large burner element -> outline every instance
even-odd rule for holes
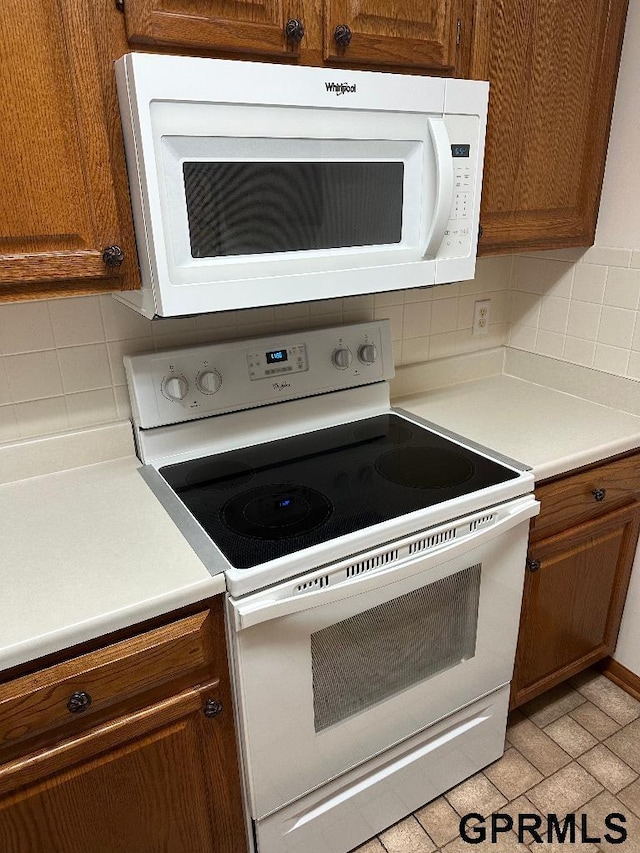
[[[451,450],[417,446],[419,447],[404,447],[392,450],[379,458],[375,464],[377,472],[387,480],[400,485],[423,489],[438,489],[460,485],[470,479],[474,473],[474,467],[471,461],[461,454]]]
[[[272,540],[301,535],[318,527],[328,519],[333,510],[332,504],[322,493],[307,487],[284,484],[274,484],[247,490],[231,498],[221,509],[221,518],[227,527],[239,534],[256,538]]]

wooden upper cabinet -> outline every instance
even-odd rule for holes
[[[72,3],[52,0],[25,3],[18,0],[6,0],[0,12],[0,39],[3,47],[0,68],[0,178],[0,299],[35,293],[49,295],[82,284],[85,292],[96,289],[117,289],[136,285],[137,265],[130,223],[125,229],[121,224],[116,196],[100,66],[89,9],[84,0]],[[103,261],[103,250],[111,245],[123,248],[126,261],[111,267]],[[115,251],[111,260],[118,261]]]
[[[375,0],[325,0],[325,58],[333,62],[360,63],[379,66],[392,65],[427,68],[451,72],[456,68],[459,0],[429,0],[425,2],[417,0],[396,0],[386,3]],[[347,46],[335,39],[338,27],[338,38],[346,32],[346,40],[351,39]]]
[[[124,9],[128,41],[132,44],[175,45],[185,48],[193,47],[204,49],[273,55],[286,54],[292,50],[285,34],[285,19],[282,0],[196,0],[125,0]]]
[[[481,219],[484,234],[478,246],[481,254],[593,244],[627,5],[627,0],[577,0],[570,4],[557,0],[477,0],[474,15],[470,77],[491,81]]]

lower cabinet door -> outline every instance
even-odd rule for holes
[[[0,850],[15,853],[160,853],[242,853],[246,848],[230,705],[214,718],[205,716],[206,700],[217,696],[195,688],[122,718],[111,721],[73,739],[0,766]],[[231,759],[227,747],[229,730],[231,735]]]
[[[634,504],[530,545],[512,690],[511,708],[520,705],[613,652],[617,637],[640,526],[640,504]]]

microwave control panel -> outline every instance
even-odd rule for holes
[[[463,257],[470,254],[472,245],[472,225],[474,218],[475,209],[479,204],[479,184],[476,188],[476,181],[478,166],[478,139],[479,123],[476,116],[446,116],[445,120],[451,144],[451,153],[453,165],[453,191],[450,216],[446,228],[443,241],[437,257]]]

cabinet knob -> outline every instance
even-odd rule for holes
[[[352,32],[347,24],[338,24],[334,31],[334,40],[340,48],[347,48],[351,42],[352,38]]]
[[[597,502],[601,502],[605,500],[606,494],[606,488],[596,488],[592,490],[592,494]]]
[[[204,709],[204,715],[208,718],[215,718],[222,712],[223,708],[222,703],[218,700],[212,699],[208,699],[205,704]]]
[[[126,257],[121,247],[114,245],[105,247],[102,253],[102,259],[105,264],[110,267],[117,267],[121,265]]]
[[[285,33],[287,41],[292,44],[295,45],[299,44],[305,35],[305,31],[303,23],[298,19],[294,18],[287,21],[285,27]]]
[[[526,565],[527,569],[531,572],[537,572],[541,567],[541,561],[533,559],[526,559]]]
[[[77,691],[72,694],[67,703],[68,710],[72,713],[76,713],[85,711],[90,706],[92,699],[88,693],[84,691]]]

